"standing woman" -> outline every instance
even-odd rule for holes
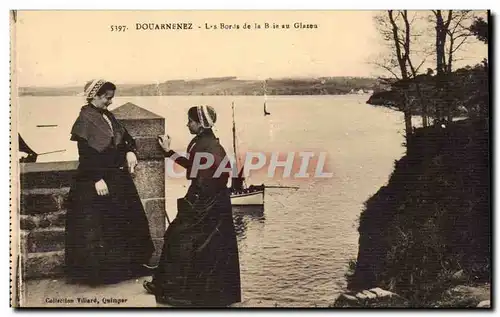
[[[107,108],[112,102],[117,87],[112,83],[102,80],[93,80],[85,86],[87,105],[83,106],[71,130],[71,140],[78,142],[79,164],[75,180],[69,194],[69,202],[66,220],[66,238],[65,255],[66,273],[71,280],[90,284],[113,283],[130,277],[140,272],[142,265],[148,262],[154,250],[146,215],[131,175],[137,163],[135,141]]]
[[[212,131],[212,127],[216,120],[216,114],[213,108],[208,106],[197,106],[189,109],[187,125],[191,134],[196,135],[186,148],[190,158],[181,157],[170,149],[170,139],[160,138],[160,143],[168,158],[172,156],[176,163],[186,168],[187,177],[192,182],[185,197],[178,200],[178,213],[176,218],[169,226],[164,237],[164,245],[158,267],[154,273],[152,282],[144,282],[144,286],[148,292],[155,295],[158,302],[178,306],[226,306],[241,301],[240,273],[237,241],[233,222],[230,195],[227,185],[229,173],[215,174],[220,165],[227,159],[225,151]],[[213,161],[209,168],[200,170],[192,175],[195,157],[201,154],[212,157]]]

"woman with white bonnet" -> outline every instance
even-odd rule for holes
[[[229,188],[227,186],[230,172],[223,172],[220,176],[215,173],[221,163],[230,161],[226,158],[226,152],[214,134],[212,128],[218,118],[212,106],[193,106],[188,110],[187,127],[194,137],[187,147],[188,158],[180,156],[170,148],[170,137],[160,137],[159,141],[167,156],[186,169],[186,177],[192,181],[185,197],[178,199],[178,213],[176,218],[169,226],[164,237],[164,245],[158,267],[155,271],[152,282],[144,282],[144,286],[148,292],[155,295],[158,302],[176,306],[191,306],[216,307],[227,306],[241,301],[240,273],[237,240],[233,222]],[[201,162],[194,162],[196,155],[203,153],[213,158],[213,164],[191,175],[194,166]]]
[[[113,283],[136,276],[144,274],[144,265],[148,263],[154,250],[154,246],[150,234],[147,218],[131,175],[137,164],[135,141],[123,126],[107,108],[112,102],[116,88],[114,84],[105,80],[100,79],[88,82],[85,88],[86,105],[82,107],[71,131],[71,140],[77,142],[79,157],[79,165],[69,195],[69,202],[66,218],[66,232],[65,255],[67,276],[71,281],[92,284]]]

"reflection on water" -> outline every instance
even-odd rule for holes
[[[264,226],[265,217],[264,212],[264,206],[232,206],[233,216],[233,220],[236,233],[237,237],[240,242],[246,238],[246,232],[249,225],[256,226]]]

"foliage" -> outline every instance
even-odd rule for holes
[[[479,40],[486,44],[488,44],[488,34],[489,36],[488,23],[482,17],[476,18],[469,28],[470,32]]]
[[[416,303],[423,303],[430,301],[453,283],[453,274],[462,269],[470,281],[490,281],[490,229],[489,178],[489,132],[488,121],[484,119],[469,119],[452,123],[444,128],[434,126],[417,129],[413,135],[406,156],[396,162],[394,171],[387,186],[383,187],[367,201],[359,223],[360,243],[355,274],[350,283],[350,288],[364,288],[378,286],[400,294]]]

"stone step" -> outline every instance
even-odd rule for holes
[[[65,210],[61,211],[51,213],[30,215],[20,215],[20,228],[23,230],[30,230],[38,228],[59,227],[65,227],[66,212]]]
[[[79,162],[77,161],[67,161],[63,162],[48,162],[26,163],[20,164],[20,184],[22,189],[41,188],[56,188],[69,187],[73,182]]]
[[[21,190],[20,208],[21,214],[29,215],[49,213],[59,212],[65,209],[65,204],[69,191],[69,187],[65,187],[61,188],[50,188],[28,189]]]
[[[43,228],[31,230],[27,236],[27,240],[26,247],[28,253],[33,253],[46,252],[59,251],[64,250],[65,244],[65,228],[61,227],[53,227],[49,228]]]
[[[25,258],[23,262],[24,265],[23,270],[24,279],[36,278],[45,277],[54,277],[63,275],[64,271],[64,251],[56,251],[54,252],[46,252],[34,253],[28,254]]]

